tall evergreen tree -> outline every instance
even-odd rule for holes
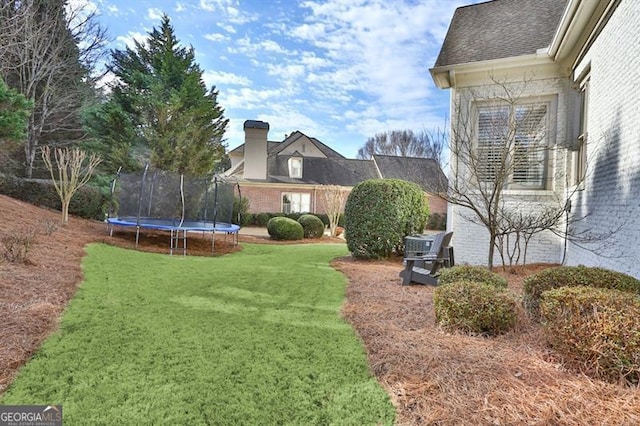
[[[113,51],[109,68],[117,78],[112,87],[111,101],[117,104],[119,109],[128,114],[131,120],[131,127],[122,130],[128,132],[134,130],[137,143],[141,143],[151,149],[150,162],[154,167],[186,174],[206,174],[213,171],[215,163],[224,156],[223,138],[228,122],[223,116],[224,111],[217,102],[218,93],[214,86],[208,91],[202,79],[203,72],[195,61],[194,47],[187,48],[180,45],[168,16],[164,14],[160,27],[151,30],[145,43],[136,42],[134,48]]]

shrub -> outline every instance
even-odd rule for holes
[[[552,289],[562,287],[589,286],[592,287],[613,289],[640,294],[640,281],[628,275],[598,267],[574,266],[576,267],[562,266],[547,269],[527,277],[524,281],[524,295],[523,304],[526,309],[535,320],[539,317],[539,303],[543,292]]]
[[[257,226],[263,227],[267,226],[267,224],[271,218],[271,216],[267,213],[260,213],[255,216],[255,222]]]
[[[446,214],[431,213],[429,217],[428,224],[427,222],[426,228],[432,230],[446,230],[446,222],[447,218]]]
[[[434,308],[437,323],[445,329],[454,330],[475,334],[497,335],[508,331],[514,327],[516,322],[516,302],[512,295],[504,290],[488,284],[469,281],[458,281],[437,287],[434,293]]]
[[[345,224],[347,245],[354,258],[388,258],[394,250],[399,253],[404,252],[404,236],[423,232],[429,213],[426,197],[418,185],[397,179],[373,179],[358,183],[350,193],[347,199],[345,209]]]
[[[233,209],[232,218],[232,223],[237,224],[241,226],[246,226],[250,224],[252,220],[252,215],[248,211],[250,206],[249,203],[249,199],[245,197],[234,197]]]
[[[27,260],[27,255],[37,236],[37,228],[32,227],[17,230],[13,232],[3,235],[0,240],[3,246],[3,257],[10,262],[15,263],[25,263]]]
[[[60,198],[50,180],[32,179],[23,179],[4,175],[0,181],[0,193],[35,205],[61,211],[61,203]],[[95,187],[87,185],[82,187],[74,194],[69,207],[69,213],[83,218],[103,220],[108,209],[109,201],[109,197]]]
[[[272,239],[281,240],[299,240],[303,238],[304,232],[302,225],[295,220],[285,217],[274,217],[268,221],[267,226],[268,232]]]
[[[325,227],[324,223],[316,216],[311,214],[303,214],[297,221],[302,225],[304,232],[304,238],[320,238],[323,236]]]
[[[638,385],[640,378],[640,301],[635,295],[617,290],[579,286],[575,287],[564,287],[543,292],[540,304],[540,311],[546,337],[553,348],[586,373],[605,380],[618,381],[622,378],[631,384]]]
[[[450,268],[446,268],[441,270],[438,282],[442,285],[459,281],[470,281],[483,283],[491,285],[497,288],[507,288],[507,280],[499,275],[490,271],[484,267],[476,266],[461,265]]]

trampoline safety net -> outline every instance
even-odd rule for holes
[[[112,199],[109,217],[127,218],[139,224],[146,219],[167,221],[176,227],[181,227],[183,222],[200,222],[200,226],[210,225],[212,229],[219,223],[234,223],[233,212],[234,199],[238,190],[238,183],[218,175],[203,177],[191,177],[171,172],[156,170],[145,170],[144,172],[132,174],[120,173],[116,178],[112,186]]]

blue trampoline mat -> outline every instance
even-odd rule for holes
[[[138,227],[147,229],[166,230],[193,231],[206,231],[211,232],[215,231],[220,232],[237,233],[241,229],[239,225],[223,222],[203,221],[181,221],[177,219],[145,218],[129,217],[119,217],[115,218],[108,218],[107,223],[111,225],[121,226]]]

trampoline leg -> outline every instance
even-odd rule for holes
[[[213,230],[212,233],[212,256],[214,255],[215,239],[215,230]]]
[[[135,244],[136,248],[138,247],[139,237],[140,228],[138,225],[136,228],[136,240]]]

